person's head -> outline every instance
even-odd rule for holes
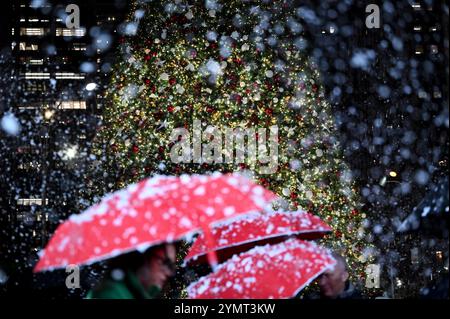
[[[155,286],[159,288],[162,288],[169,278],[175,274],[176,250],[176,246],[172,244],[165,244],[160,246],[156,247],[145,253],[143,264],[137,270],[138,278],[145,287]]]
[[[349,277],[348,268],[346,260],[340,255],[334,252],[332,255],[337,262],[333,269],[328,270],[320,276],[318,282],[320,289],[321,295],[326,298],[337,298],[345,289],[347,281]]]
[[[146,288],[153,286],[155,286],[161,289],[169,278],[175,274],[176,250],[175,244],[164,244],[149,248],[144,254],[136,251],[129,253],[113,260],[110,265],[112,269],[127,269],[135,273],[142,285]]]

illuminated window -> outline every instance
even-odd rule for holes
[[[22,110],[33,109],[38,109],[41,107],[37,105],[27,105],[25,106],[19,106],[18,108]]]
[[[56,79],[85,79],[85,75],[84,74],[76,73],[66,72],[62,72],[60,73],[56,73],[55,75]]]
[[[40,163],[36,161],[31,161],[33,162],[22,163],[18,165],[18,168],[24,170],[37,169],[41,167],[41,165]]]
[[[414,26],[414,31],[421,31],[422,29],[422,27],[420,26]]]
[[[26,83],[25,91],[28,92],[45,92],[47,89],[45,82],[37,81],[30,82],[32,81]]]
[[[30,59],[28,62],[29,64],[34,65],[43,65],[44,62],[43,59]]]
[[[30,57],[19,57],[20,61],[22,64],[39,65],[43,65],[44,61],[44,59],[34,59]]]
[[[422,90],[421,89],[418,93],[418,97],[422,99],[427,99],[428,97],[428,96],[427,92],[426,92]]]
[[[58,108],[59,109],[86,109],[86,102],[84,101],[63,101],[58,103],[57,102]]]
[[[423,47],[421,46],[416,46],[415,53],[416,55],[420,55],[423,54]]]
[[[86,44],[82,43],[73,43],[73,50],[76,51],[85,51],[86,49]]]
[[[413,3],[412,6],[413,9],[416,10],[421,10],[421,5],[417,3]]]
[[[20,198],[22,199],[17,199],[17,205],[29,206],[33,205],[37,205],[42,206],[44,203],[44,205],[48,205],[48,199],[45,200],[45,204],[44,201],[40,198]]]
[[[440,90],[437,88],[435,88],[433,92],[433,98],[442,98],[442,94]]]
[[[26,80],[27,79],[50,79],[50,73],[43,73],[41,72],[39,73],[28,72],[24,74]]]
[[[57,28],[56,31],[56,36],[65,36],[82,37],[85,35],[86,31],[84,28]]]
[[[31,36],[44,36],[48,31],[48,29],[40,28],[20,28],[20,35]]]
[[[39,48],[40,47],[36,44],[28,44],[28,45],[24,42],[20,42],[19,45],[19,50],[22,51],[37,51]]]

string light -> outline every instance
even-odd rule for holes
[[[359,211],[357,191],[351,181],[343,177],[348,170],[336,137],[337,131],[334,125],[331,106],[326,102],[320,80],[320,74],[305,54],[293,45],[293,35],[286,32],[277,38],[278,47],[272,48],[267,44],[262,51],[257,41],[253,41],[252,30],[260,22],[257,15],[247,15],[239,31],[230,23],[239,11],[241,15],[251,7],[240,1],[228,1],[223,3],[220,19],[209,16],[208,10],[201,5],[189,6],[189,20],[181,9],[178,14],[167,14],[156,3],[144,4],[146,12],[136,36],[125,38],[120,47],[124,57],[116,65],[111,88],[107,95],[108,106],[103,115],[103,125],[98,135],[96,148],[99,156],[106,155],[105,170],[116,172],[118,178],[116,189],[153,174],[202,173],[212,171],[236,171],[249,170],[253,164],[248,158],[244,164],[217,164],[173,163],[170,158],[170,135],[173,129],[183,127],[191,132],[194,118],[218,128],[265,128],[276,124],[279,129],[278,145],[279,149],[278,169],[275,174],[260,174],[256,168],[251,171],[258,182],[283,197],[290,210],[302,208],[323,218],[335,231],[323,243],[341,252],[347,257],[354,276],[363,276],[365,264],[360,261],[370,262],[372,258],[360,258],[368,245],[365,241],[364,230],[361,226],[365,215]],[[260,4],[260,9],[272,12],[271,24],[283,24],[296,10],[290,7],[274,10],[277,5],[268,2]],[[206,33],[216,29],[229,36],[236,30],[240,34],[231,40],[231,47],[221,48],[221,36],[215,41],[207,38]],[[297,163],[295,168],[290,167],[293,160]],[[208,61],[218,62],[209,65]],[[224,50],[229,54],[221,55]]]

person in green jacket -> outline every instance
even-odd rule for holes
[[[134,252],[118,257],[111,261],[110,266],[111,270],[101,283],[87,294],[86,299],[151,299],[159,297],[163,287],[169,278],[175,274],[176,248],[174,244],[165,244],[148,249],[144,254],[138,252]]]

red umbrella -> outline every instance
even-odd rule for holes
[[[195,299],[275,299],[290,298],[294,296],[318,276],[335,265],[336,261],[331,257],[330,252],[313,242],[300,240],[293,238],[274,245],[258,246],[241,254],[235,256],[219,266],[216,271],[191,284],[187,289],[189,297]]]
[[[198,263],[206,262],[206,255],[211,251],[216,250],[220,263],[229,258],[234,254],[245,251],[256,245],[261,245],[267,243],[276,243],[286,239],[286,236],[294,235],[300,239],[317,239],[322,237],[327,233],[333,230],[318,217],[303,211],[296,211],[294,212],[283,212],[261,213],[243,217],[214,227],[211,232],[216,245],[213,247],[206,242],[204,235],[199,235],[185,258],[185,262]]]
[[[57,229],[47,246],[41,253],[40,259],[34,270],[34,272],[64,267],[70,264],[88,264],[114,257],[133,250],[144,251],[150,247],[161,243],[175,241],[191,235],[201,230],[208,231],[209,225],[222,220],[262,209],[276,197],[273,193],[243,177],[235,174],[224,175],[216,173],[211,175],[199,175],[175,177],[169,176],[159,176],[141,181],[106,197],[98,204],[77,215],[73,215]]]

